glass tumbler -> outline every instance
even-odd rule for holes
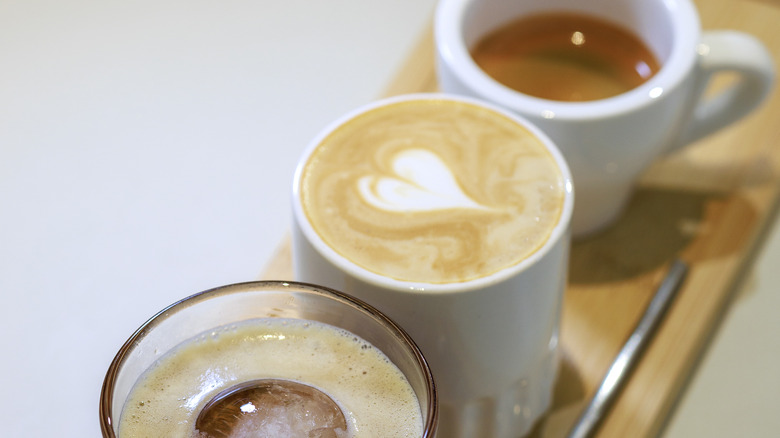
[[[423,423],[423,438],[435,437],[438,413],[435,385],[428,364],[412,339],[394,322],[367,303],[338,291],[306,283],[277,281],[255,281],[224,286],[198,293],[166,307],[138,328],[119,350],[108,369],[101,391],[99,413],[103,438],[117,437],[120,416],[131,390],[145,371],[167,352],[202,333],[221,327],[259,318],[280,318],[308,320],[327,324],[353,333],[383,352],[406,377],[420,405]]]

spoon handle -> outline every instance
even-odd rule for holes
[[[678,259],[672,265],[669,271],[655,293],[644,314],[615,359],[597,391],[575,425],[569,433],[568,438],[583,438],[590,437],[597,429],[639,358],[654,334],[682,283],[688,271],[687,265],[682,261]]]

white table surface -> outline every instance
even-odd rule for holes
[[[0,0],[0,328],[0,381],[4,395],[0,402],[1,435],[10,437],[99,436],[97,409],[102,378],[117,349],[139,324],[163,307],[192,293],[223,284],[256,279],[289,227],[289,187],[296,160],[309,139],[327,123],[347,111],[378,97],[419,37],[432,12],[434,0],[373,1],[163,0]],[[752,283],[763,287],[772,271],[762,267]],[[674,433],[688,423],[674,420],[668,436],[712,436]],[[765,308],[762,316],[770,320],[759,330],[780,330]],[[733,344],[745,344],[753,335],[737,332]],[[780,243],[777,238],[769,249],[777,262]],[[684,402],[679,412],[702,414]],[[772,373],[775,394],[780,392],[777,373]],[[777,415],[765,422],[778,431]],[[769,338],[770,347],[778,350],[777,338]],[[728,393],[742,389],[737,383]]]

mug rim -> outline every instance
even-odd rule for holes
[[[334,264],[337,268],[362,281],[379,287],[409,293],[425,292],[430,293],[460,293],[488,287],[505,281],[534,265],[569,235],[574,204],[574,188],[571,172],[563,155],[554,142],[539,128],[525,118],[498,106],[478,99],[441,93],[411,93],[380,99],[354,109],[331,123],[316,136],[312,140],[305,149],[295,171],[292,194],[293,219],[311,246],[324,258]],[[445,283],[431,283],[420,281],[399,280],[373,272],[349,260],[329,246],[314,229],[304,210],[301,199],[301,181],[303,169],[314,151],[327,136],[340,126],[361,114],[386,105],[415,100],[451,101],[475,105],[498,113],[521,125],[542,142],[555,161],[561,174],[564,188],[563,205],[557,223],[546,240],[538,249],[521,261],[488,275],[466,281]]]
[[[643,84],[619,95],[591,101],[569,102],[544,99],[524,94],[504,85],[491,77],[478,66],[471,56],[462,34],[464,17],[469,8],[476,0],[442,0],[437,5],[434,21],[434,38],[438,57],[445,65],[438,68],[446,68],[466,87],[476,94],[507,108],[547,119],[570,120],[589,120],[611,117],[643,107],[667,95],[683,82],[694,66],[701,30],[698,13],[690,0],[656,0],[666,12],[675,34],[671,52],[659,71]]]

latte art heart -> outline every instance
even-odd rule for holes
[[[543,246],[560,219],[566,190],[562,174],[550,152],[542,141],[514,119],[477,105],[449,100],[430,99],[403,101],[375,108],[351,118],[330,132],[314,149],[299,172],[300,202],[309,223],[323,242],[347,260],[371,272],[403,281],[440,284],[467,281],[487,276],[520,262]]]
[[[407,149],[396,154],[393,160],[393,166],[396,176],[364,176],[358,180],[358,189],[364,200],[377,208],[392,211],[423,211],[454,208],[488,209],[465,194],[454,176],[442,159],[433,152],[423,149]]]

